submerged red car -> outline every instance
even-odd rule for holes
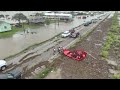
[[[63,51],[64,55],[66,55],[66,56],[75,60],[80,61],[86,58],[87,54],[88,53],[82,50],[78,50],[72,51],[65,49]]]

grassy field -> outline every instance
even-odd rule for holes
[[[19,28],[14,26],[12,26],[12,30],[10,31],[4,32],[0,32],[0,38],[6,38],[10,37],[16,33],[16,32],[26,30],[24,29],[31,28],[32,29],[39,28],[44,25],[42,24],[33,24],[27,25],[29,24],[24,24],[24,27]]]
[[[22,28],[17,28],[13,26],[11,31],[3,32],[0,33],[0,38],[5,38],[10,37],[14,34],[19,31],[22,31],[24,29]]]
[[[120,41],[118,37],[119,30],[119,26],[117,17],[117,13],[116,13],[113,18],[112,21],[112,23],[111,30],[108,32],[107,39],[102,49],[101,55],[103,60],[104,58],[105,60],[108,59],[109,53],[109,49],[110,51],[111,45],[112,45],[116,43],[116,44],[120,45]]]

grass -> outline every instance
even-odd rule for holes
[[[105,59],[107,59],[109,54],[108,51],[103,50],[101,53],[101,56]]]
[[[37,75],[37,79],[41,79],[45,78],[48,74],[49,73],[54,69],[52,68],[47,68],[45,69]]]
[[[58,68],[54,67],[53,66],[55,62],[55,60],[51,63],[50,64],[50,65],[41,72],[36,76],[36,79],[42,79],[46,77],[51,71],[56,71],[57,69]]]
[[[36,28],[40,28],[40,27],[45,25],[43,24],[30,24],[24,23],[24,27],[19,28],[19,27],[12,26],[12,30],[11,31],[1,32],[0,33],[0,38],[8,38],[15,34],[17,32],[22,31],[28,28],[34,29]],[[55,21],[50,21],[49,24],[51,23],[55,23]],[[57,20],[56,23],[57,25]],[[60,22],[62,22],[61,20]]]
[[[109,51],[112,45],[114,44],[115,47],[115,44],[119,46],[120,42],[119,37],[118,39],[119,27],[117,16],[117,13],[115,13],[112,19],[112,23],[111,28],[107,35],[107,39],[102,49],[101,53],[102,59],[107,59],[109,55]]]
[[[25,29],[21,28],[18,28],[14,26],[12,26],[12,30],[10,31],[4,32],[0,32],[0,38],[5,38],[10,37],[14,34],[19,31],[23,31]]]
[[[29,24],[24,24],[24,27],[21,27],[21,28],[13,26],[11,28],[13,29],[11,31],[1,32],[0,33],[0,38],[6,38],[10,37],[16,33],[16,32],[23,31],[28,28],[33,28],[31,29],[38,28],[41,26],[43,26],[43,24],[31,24],[27,25]]]
[[[120,74],[116,74],[116,75],[111,76],[115,79],[120,79]]]

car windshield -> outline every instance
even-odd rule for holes
[[[69,32],[70,31],[65,31],[64,34],[68,34]]]

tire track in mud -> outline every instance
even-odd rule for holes
[[[22,78],[29,77],[30,76],[32,72],[30,72],[35,70],[35,69],[44,65],[46,66],[50,63],[47,61],[43,61],[45,62],[41,62],[30,69],[28,71],[25,66],[24,70],[25,73],[26,71],[28,72],[23,74]]]

